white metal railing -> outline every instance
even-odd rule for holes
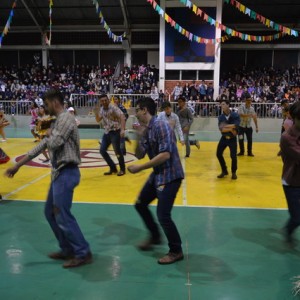
[[[85,94],[71,94],[70,101],[77,111],[78,115],[86,115],[92,112],[92,109],[98,100],[98,94],[91,95]],[[194,116],[205,117],[218,117],[221,113],[221,108],[219,102],[192,102],[188,101],[188,106],[194,115]],[[11,101],[13,100],[0,100],[0,110],[4,110],[5,114],[9,114],[24,115],[28,114],[31,101],[27,100]],[[280,104],[276,103],[252,103],[252,104],[259,118],[282,118],[282,110]],[[149,97],[149,94],[114,94],[112,95],[107,95],[111,98],[118,96],[124,106],[128,109],[134,107],[137,100],[144,97]],[[237,111],[241,103],[231,103],[231,110]],[[171,102],[172,108],[174,112],[177,112],[177,102]],[[162,102],[163,101],[157,100],[158,111]]]
[[[90,108],[94,107],[97,101],[100,94],[71,94],[70,98],[70,102],[78,109],[79,108]],[[121,101],[121,102],[125,107],[126,108],[135,107],[135,104],[138,99],[145,97],[149,97],[151,95],[147,94],[108,94],[108,98],[112,99],[117,96]]]

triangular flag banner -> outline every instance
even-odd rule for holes
[[[191,41],[196,41],[194,42],[200,43],[213,44],[217,42],[220,43],[221,39],[216,40],[214,39],[205,39],[197,36],[182,27],[177,23],[166,13],[164,11],[157,3],[153,0],[153,4],[150,0],[147,0],[148,3],[152,4],[152,7],[159,15],[177,31]],[[188,1],[181,0],[179,1],[183,2],[184,1],[185,5],[190,5],[190,8],[193,9],[193,5],[188,3],[186,2]],[[196,15],[198,12],[198,10],[195,10]]]
[[[219,23],[214,19],[205,13],[202,14],[202,12],[200,8],[195,9],[195,4],[190,1],[192,4],[190,8],[195,15],[202,17],[204,21],[205,21],[211,25],[213,25],[223,31],[228,35],[234,36],[246,41],[253,41],[257,42],[272,41],[281,38],[284,34],[279,35],[275,34],[276,35],[262,36],[258,36],[243,34],[224,25]],[[245,13],[253,18],[257,18],[262,22],[269,27],[274,24],[272,21],[262,16],[257,14],[256,12],[252,12],[251,10],[235,0],[225,1],[231,4],[231,5],[235,5],[239,7],[239,10]],[[296,30],[292,34],[292,30],[282,30],[283,33],[292,35],[297,34]],[[188,2],[186,2],[186,7],[189,7]]]
[[[247,15],[251,18],[255,20],[256,19],[266,26],[274,29],[275,30],[280,31],[286,34],[292,35],[296,37],[300,36],[299,35],[299,32],[290,28],[289,29],[285,31],[281,30],[281,25],[280,25],[273,21],[265,17],[260,15],[256,12],[250,9],[241,3],[235,0],[224,0],[224,3],[229,4],[240,11],[241,12]]]
[[[99,17],[100,21],[100,24],[103,25],[103,26],[107,33],[109,37],[110,38],[115,42],[121,42],[124,40],[122,39],[126,37],[126,32],[119,36],[114,34],[106,22],[103,16],[101,9],[99,5],[98,0],[92,0],[92,2],[95,6],[96,8],[96,12]],[[147,0],[148,3],[152,4],[155,9],[157,5],[160,9],[160,8],[154,0]],[[158,10],[159,13],[161,11],[159,10]]]
[[[1,49],[3,39],[5,35],[7,35],[10,28],[10,27],[12,20],[12,19],[14,15],[14,9],[17,5],[17,0],[15,0],[12,5],[11,12],[10,10],[9,16],[7,20],[6,24],[1,35],[0,42],[0,47]]]
[[[49,39],[47,33],[45,35],[45,41],[46,45],[51,46],[52,32],[52,12],[53,0],[49,0]]]

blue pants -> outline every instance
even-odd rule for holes
[[[66,255],[75,255],[75,257],[85,257],[90,250],[89,245],[85,239],[74,216],[71,214],[71,210],[74,188],[80,183],[80,174],[78,166],[67,166],[61,170],[57,178],[53,181],[51,183],[45,207],[45,215],[59,243],[62,252]]]
[[[295,187],[287,186],[283,185],[283,188],[285,195],[287,201],[290,218],[287,223],[286,225],[286,229],[288,234],[292,234],[295,229],[300,225],[300,187]]]
[[[100,149],[100,153],[110,168],[111,171],[117,171],[116,165],[115,164],[107,152],[108,147],[112,144],[113,148],[118,160],[120,167],[121,170],[125,172],[125,166],[124,157],[123,155],[120,147],[121,143],[120,130],[115,130],[117,131],[111,131],[106,134],[103,135]]]
[[[227,171],[227,168],[226,163],[223,156],[223,153],[228,146],[230,149],[231,165],[231,169],[232,173],[235,173],[237,169],[237,142],[236,137],[230,139],[226,139],[226,138],[222,136],[219,142],[217,149],[217,154],[216,154],[220,164],[222,171],[223,172]]]
[[[180,236],[176,226],[171,217],[171,212],[176,196],[181,184],[181,179],[178,179],[167,184],[163,186],[157,187],[155,185],[155,177],[153,172],[150,177],[142,189],[135,205],[136,210],[137,210],[151,234],[152,239],[158,239],[160,235],[158,227],[148,207],[149,204],[156,198],[158,199],[157,210],[157,214],[158,220],[167,238],[170,251],[175,253],[182,252],[181,244],[182,244]]]

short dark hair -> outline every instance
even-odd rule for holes
[[[153,116],[156,115],[156,104],[154,100],[152,98],[148,97],[145,97],[138,99],[136,103],[136,107],[138,105],[139,107],[143,109],[143,108],[147,108],[148,112]]]
[[[286,99],[282,99],[284,100],[281,100],[281,106],[282,106],[287,103],[288,103],[290,102]]]
[[[226,99],[222,99],[219,101],[220,105],[223,101],[224,102],[229,106],[230,105],[230,101]]]
[[[292,118],[292,119],[296,119],[300,120],[300,102],[298,101],[296,102],[289,107],[289,112]]]
[[[186,102],[186,98],[182,96],[179,96],[177,101],[180,101],[178,100],[185,102]]]
[[[63,104],[64,106],[64,97],[62,93],[57,89],[51,89],[46,92],[45,93],[43,97],[43,100],[47,100],[46,99],[50,101],[58,100],[62,106]]]
[[[104,98],[108,98],[107,94],[102,94],[98,97],[99,99]]]
[[[161,108],[163,110],[169,107],[171,107],[171,103],[167,101],[166,101],[162,103]]]

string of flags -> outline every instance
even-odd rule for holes
[[[0,49],[2,45],[3,38],[7,35],[11,25],[14,14],[14,10],[17,5],[17,0],[15,0],[13,3],[8,19],[2,33],[0,37]]]
[[[103,26],[107,33],[109,37],[110,38],[115,42],[122,42],[124,37],[125,39],[126,37],[126,32],[125,32],[121,35],[119,35],[119,36],[113,33],[111,29],[108,25],[105,20],[98,2],[98,0],[92,0],[92,1],[96,8],[97,15],[99,16],[100,20],[100,24],[103,25]]]
[[[45,43],[49,46],[51,46],[52,32],[52,14],[53,0],[49,0],[49,39],[47,33],[45,35]]]
[[[205,21],[211,25],[221,30],[231,37],[236,37],[240,39],[245,41],[256,42],[268,42],[282,38],[285,34],[284,32],[280,32],[272,35],[265,35],[261,36],[252,35],[240,32],[233,29],[224,25],[224,24],[220,23],[208,15],[193,3],[189,0],[178,0],[188,8],[192,10],[194,14],[200,17]],[[224,0],[227,1],[232,1],[230,0]]]
[[[159,6],[155,0],[147,0],[147,2],[151,4],[153,8],[167,23],[181,34],[191,41],[193,41],[197,43],[206,44],[214,44],[224,42],[229,38],[228,36],[224,36],[220,38],[214,39],[210,39],[201,37],[194,34],[190,32],[181,26],[177,23]]]
[[[256,20],[260,22],[266,26],[270,28],[272,28],[276,31],[284,33],[284,34],[293,36],[297,37],[299,36],[299,32],[293,29],[286,27],[275,22],[265,17],[250,9],[241,3],[235,0],[224,0],[225,4],[229,4],[238,10],[242,13],[249,16],[251,19]]]

